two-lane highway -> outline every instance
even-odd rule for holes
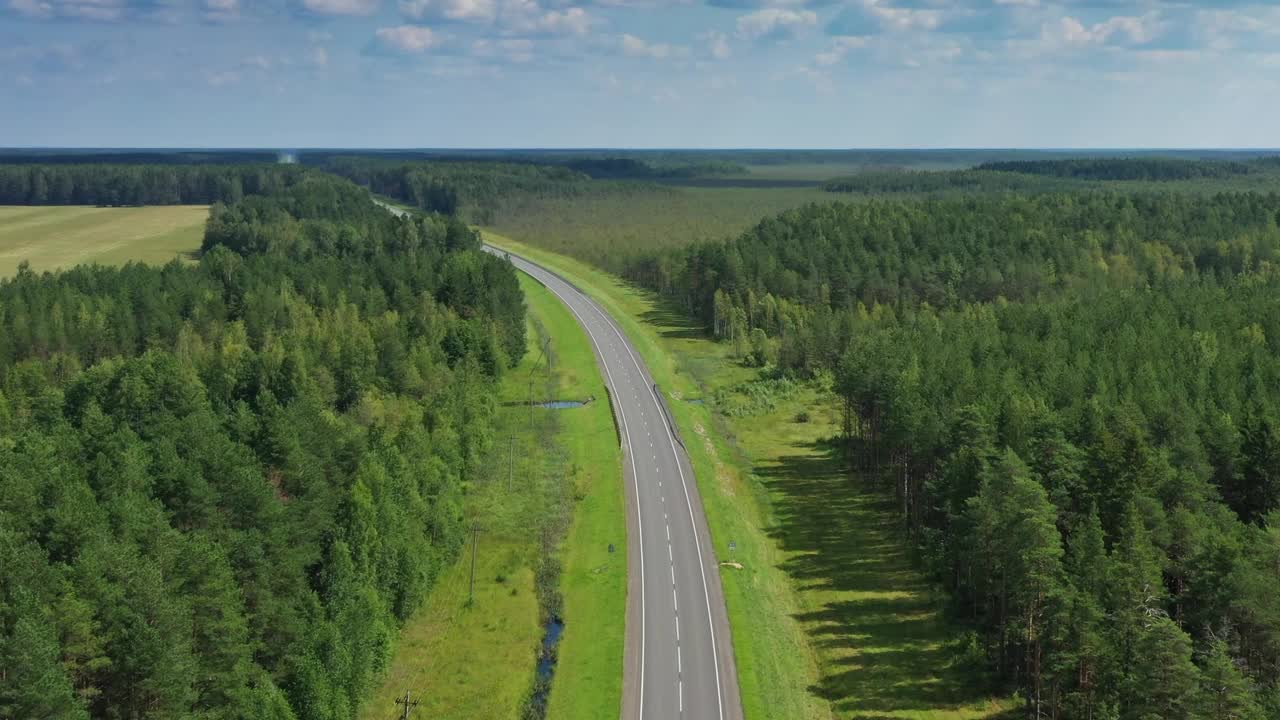
[[[616,322],[596,303],[559,276],[522,258],[486,245],[486,251],[510,257],[515,267],[542,283],[568,307],[588,335],[610,391],[613,409],[621,431],[628,496],[629,579],[622,720],[665,720],[685,717],[700,720],[739,720],[742,716],[726,613],[716,563],[692,470],[664,411],[649,372]]]

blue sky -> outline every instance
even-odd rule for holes
[[[1280,4],[1225,1],[1191,3],[1159,0],[352,0],[0,0],[0,146],[718,147],[1280,147]]]

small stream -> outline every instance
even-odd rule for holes
[[[548,700],[558,656],[558,644],[564,628],[563,622],[557,617],[552,616],[544,624],[544,635],[538,656],[534,685],[525,707],[524,720],[538,720],[545,718]]]
[[[558,643],[564,629],[564,623],[558,618],[552,617],[544,624],[544,636],[538,661],[537,672],[539,678],[547,680],[547,686],[549,689],[549,682],[553,674],[558,656]]]

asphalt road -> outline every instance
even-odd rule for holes
[[[516,267],[540,282],[565,303],[588,334],[611,395],[613,410],[620,430],[628,496],[628,601],[622,720],[662,720],[682,718],[701,720],[741,720],[742,714],[727,618],[714,554],[692,470],[647,369],[621,329],[599,305],[557,275],[516,255],[509,256]],[[506,255],[503,251],[486,245],[486,251]]]

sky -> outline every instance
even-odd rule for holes
[[[1073,147],[1280,147],[1280,2],[1144,0],[126,0],[0,0],[0,147],[775,147],[786,148]]]

